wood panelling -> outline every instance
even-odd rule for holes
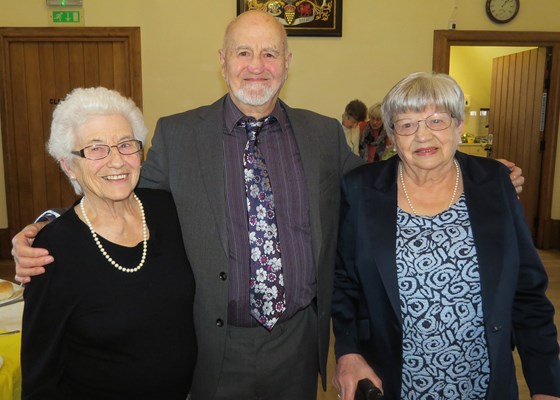
[[[526,183],[520,197],[521,202],[524,208],[528,224],[535,239],[537,235],[537,227],[542,161],[541,142],[543,134],[540,130],[542,99],[545,92],[545,77],[547,48],[539,48],[495,58],[493,62],[490,108],[489,130],[494,136],[494,148],[493,153],[496,158],[503,158],[514,161],[523,167],[526,178]]]

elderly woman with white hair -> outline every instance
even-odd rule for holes
[[[185,252],[174,203],[170,194],[164,191],[137,189],[147,130],[141,112],[133,102],[114,91],[99,87],[74,90],[55,108],[47,150],[58,162],[81,198],[73,207],[39,232],[33,246],[47,248],[56,260],[47,267],[47,273],[36,277],[26,286],[22,344],[22,395],[24,399],[185,399],[189,391],[196,355],[196,342],[193,323],[194,278]]]
[[[508,400],[519,399],[512,350],[517,346],[527,384],[534,399],[553,399],[560,395],[560,362],[553,306],[545,295],[547,276],[524,218],[523,210],[508,176],[510,170],[495,160],[470,156],[457,151],[464,125],[464,96],[456,82],[446,74],[414,73],[397,83],[386,96],[382,105],[383,123],[396,147],[398,157],[356,168],[343,179],[342,207],[332,309],[337,365],[334,381],[344,400],[352,400],[358,381],[367,378],[383,389],[385,399],[469,399]]]

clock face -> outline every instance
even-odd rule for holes
[[[519,0],[487,0],[486,5],[486,12],[489,18],[493,21],[497,23],[505,23],[510,21],[514,19],[517,14],[519,10]]]

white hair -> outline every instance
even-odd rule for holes
[[[47,145],[48,152],[59,164],[62,159],[71,166],[73,158],[72,152],[75,148],[77,128],[94,116],[119,114],[126,118],[130,125],[135,139],[140,140],[144,146],[148,131],[141,111],[131,99],[126,98],[116,91],[101,87],[93,88],[77,88],[71,91],[62,102],[58,104],[53,113],[50,136]],[[81,195],[82,189],[74,179],[70,181],[76,193]]]

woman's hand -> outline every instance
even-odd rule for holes
[[[37,248],[33,248],[32,244],[37,234],[46,224],[46,222],[40,222],[34,224],[28,225],[19,232],[12,240],[12,248],[11,253],[15,262],[16,281],[24,284],[30,282],[32,276],[39,275],[45,272],[43,265],[49,264],[54,261],[53,257],[49,255],[47,249]]]
[[[342,356],[338,359],[335,373],[332,382],[339,392],[339,397],[343,400],[354,400],[356,390],[358,382],[362,379],[370,379],[374,384],[376,386],[383,391],[381,381],[361,355],[357,354],[347,354]]]

